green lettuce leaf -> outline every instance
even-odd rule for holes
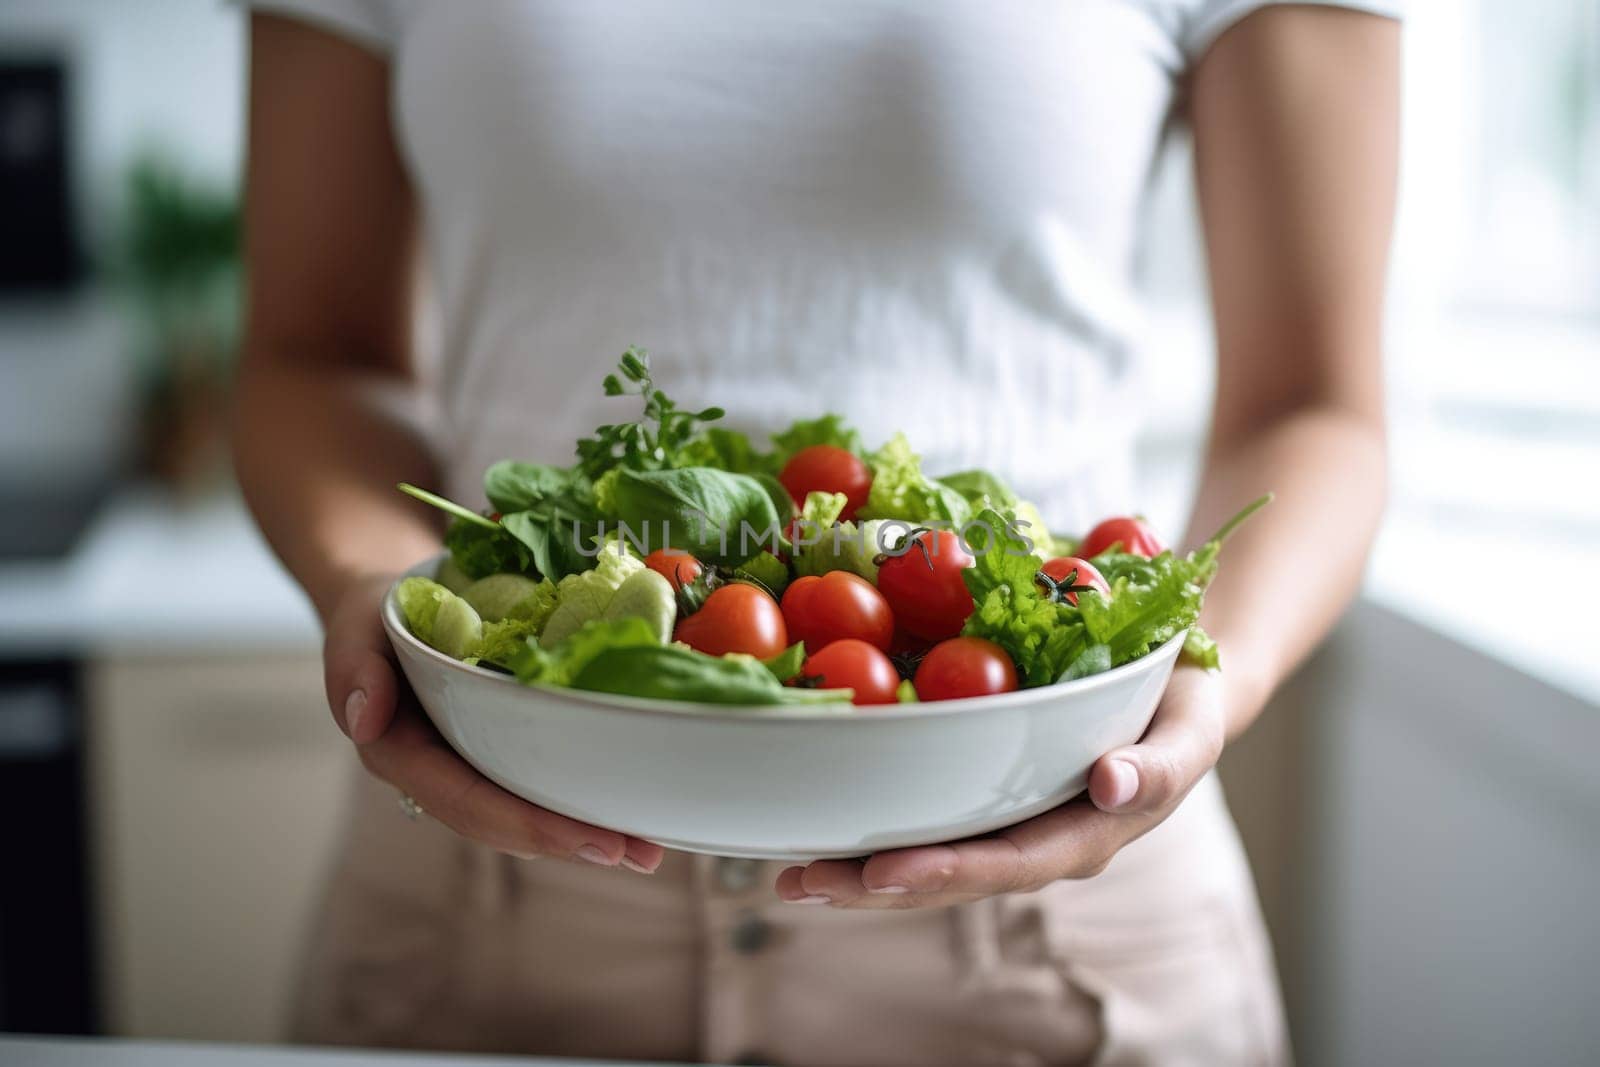
[[[605,620],[636,616],[649,623],[659,642],[665,644],[670,640],[676,616],[677,604],[673,589],[667,579],[649,568],[642,567],[626,577],[607,603],[602,616]]]
[[[396,589],[397,602],[412,634],[424,642],[431,644],[435,622],[441,606],[446,599],[454,595],[448,588],[430,579],[414,576],[402,579]]]
[[[962,632],[992,640],[1012,656],[1024,686],[1032,687],[1056,682],[1089,644],[1078,608],[1066,603],[1053,603],[1042,593],[1034,579],[1044,560],[1031,551],[1013,515],[989,508],[982,511],[967,529],[974,556],[974,565],[963,572],[963,578],[977,605]]]
[[[795,453],[805,448],[817,445],[829,445],[845,449],[861,457],[865,456],[864,446],[858,432],[844,424],[843,417],[836,414],[827,414],[815,419],[796,421],[787,430],[771,435],[774,451],[770,457],[771,471],[779,472]]]
[[[796,642],[777,655],[763,660],[763,664],[779,682],[787,682],[793,679],[800,673],[806,657],[804,642]]]
[[[636,647],[660,647],[656,634],[646,619],[631,616],[611,620],[591,619],[559,640],[527,639],[502,662],[524,684],[536,682],[561,686],[572,686],[577,676],[598,657],[609,650]]]
[[[533,565],[533,559],[526,546],[502,527],[489,528],[457,518],[447,527],[444,542],[456,567],[468,578],[474,580],[496,573],[537,573]]]
[[[484,623],[482,639],[473,656],[467,658],[466,662],[493,665],[510,671],[510,663],[526,645],[527,639],[538,634],[538,626],[533,619],[509,618],[501,621]]]
[[[884,523],[880,520],[864,522],[838,521],[848,500],[843,494],[815,492],[809,494],[799,516],[799,529],[792,553],[795,576],[821,575],[834,570],[848,570],[875,583],[877,578],[876,558],[883,551],[877,540]]]
[[[548,579],[534,580],[522,575],[502,573],[487,576],[473,582],[460,591],[460,595],[473,607],[486,622],[497,622],[508,619],[531,619],[542,625],[554,609],[556,601],[556,586]]]
[[[1182,652],[1183,661],[1206,670],[1220,670],[1220,654],[1217,643],[1196,623],[1186,636]]]
[[[781,597],[789,582],[789,570],[788,565],[771,553],[765,550],[734,568],[734,577],[751,581],[763,587],[776,598]]]
[[[890,441],[866,459],[873,476],[866,505],[859,512],[859,517],[870,519],[895,519],[917,524],[933,521],[947,522],[959,527],[971,517],[972,507],[960,492],[928,477],[922,472],[920,459],[903,434],[896,434]]]
[[[602,619],[615,593],[631,575],[645,568],[642,562],[617,548],[614,543],[599,552],[592,569],[565,577],[557,584],[556,605],[545,625],[542,636],[545,643],[558,642],[574,633],[590,620]]]
[[[744,433],[719,427],[711,427],[698,433],[673,455],[670,465],[674,467],[709,467],[734,473],[755,474],[775,474],[780,469],[771,454],[758,451]]]
[[[975,509],[986,506],[1011,509],[1017,504],[1018,498],[1011,488],[996,475],[986,470],[974,469],[945,476],[936,480],[961,494]]]

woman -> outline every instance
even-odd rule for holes
[[[820,1063],[1281,1062],[1288,1052],[1269,951],[1242,854],[1211,768],[1351,596],[1382,505],[1384,471],[1378,332],[1396,163],[1397,27],[1370,3],[1263,8],[1259,0],[1107,0],[1036,4],[636,2],[427,5],[379,0],[263,3],[253,19],[249,196],[250,315],[238,424],[238,471],[260,523],[325,620],[328,700],[366,768],[303,990],[300,1034],[308,1040],[632,1057]],[[608,414],[594,385],[627,343],[646,343],[681,402],[721,404],[755,430],[835,409],[874,439],[904,428],[935,471],[982,465],[1003,472],[1064,529],[1136,507],[1127,477],[1142,388],[1129,356],[1129,277],[1147,175],[1178,101],[1192,126],[1216,326],[1218,390],[1193,529],[1203,531],[1268,486],[1279,499],[1235,540],[1203,620],[1224,649],[1224,674],[1179,669],[1145,738],[1097,762],[1086,798],[985,838],[792,868],[688,856],[532,807],[479,777],[434,735],[398,680],[377,616],[393,574],[439,549],[436,518],[391,489],[404,479],[474,499],[481,468],[506,454],[556,461]],[[441,362],[424,367],[412,328],[421,249],[439,306]],[[413,797],[429,818],[403,819],[395,794]]]

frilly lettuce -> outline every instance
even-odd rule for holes
[[[602,618],[613,596],[629,576],[644,568],[644,563],[611,544],[601,550],[592,569],[564,577],[557,586],[557,601],[541,635],[545,643],[557,642],[573,634],[588,621]]]
[[[843,418],[836,414],[827,414],[815,419],[796,421],[787,430],[771,435],[774,450],[770,457],[771,469],[778,472],[797,451],[816,445],[829,445],[841,448],[859,456],[864,456],[864,449],[859,433],[845,424]]]
[[[649,624],[659,643],[664,644],[670,639],[676,616],[676,599],[671,584],[663,576],[648,568],[640,568],[625,578],[607,604],[602,617],[606,619],[641,618]]]
[[[481,618],[468,602],[433,580],[420,577],[409,577],[400,581],[396,595],[408,627],[420,639],[439,651],[458,659],[474,655],[483,638],[483,624]]]
[[[791,558],[797,576],[819,575],[835,570],[848,570],[875,583],[878,569],[874,561],[885,547],[877,542],[884,523],[880,520],[862,522],[838,521],[848,500],[842,493],[811,492],[799,514],[800,533]]]
[[[498,622],[509,619],[532,620],[534,633],[543,625],[555,608],[557,597],[557,586],[548,579],[534,580],[522,575],[501,573],[487,576],[469,584],[458,593],[475,609],[485,622]]]
[[[958,491],[925,475],[918,455],[914,453],[904,435],[897,433],[889,442],[868,457],[867,462],[873,476],[867,502],[859,511],[859,517],[870,519],[895,519],[915,523],[942,521],[959,527],[970,518],[972,510],[965,497]]]
[[[659,647],[657,636],[648,622],[638,616],[607,620],[590,619],[559,640],[545,639],[526,640],[504,663],[521,682],[569,686],[584,667],[606,650],[633,647]]]

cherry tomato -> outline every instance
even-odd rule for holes
[[[961,575],[962,570],[973,565],[974,560],[953,531],[941,530],[920,533],[901,555],[886,558],[879,568],[877,587],[888,603],[899,626],[910,635],[932,641],[942,640],[958,633],[975,605]]]
[[[933,647],[921,662],[912,681],[920,700],[931,701],[997,694],[1017,690],[1018,682],[1015,667],[1009,655],[997,645],[983,638],[963,636],[943,641]]]
[[[1040,569],[1057,583],[1066,583],[1069,576],[1076,572],[1072,578],[1071,585],[1092,587],[1103,595],[1109,595],[1110,589],[1108,583],[1096,568],[1085,559],[1071,556],[1051,559]],[[1079,601],[1076,592],[1065,592],[1064,599],[1075,606]]]
[[[802,677],[819,679],[818,685],[830,688],[850,688],[855,691],[851,702],[857,705],[891,704],[896,702],[900,678],[892,663],[881,650],[862,640],[850,637],[830,642],[819,651],[808,656],[802,668]]]
[[[818,576],[803,576],[792,582],[784,592],[781,607],[791,640],[805,642],[808,652],[820,650],[832,642],[847,638],[861,639],[881,651],[888,651],[894,632],[894,618],[886,598],[869,582],[852,572],[837,570]]]
[[[712,655],[742,652],[764,659],[777,655],[789,645],[787,630],[779,604],[765,591],[751,584],[736,582],[719,587],[710,594],[699,609],[678,623],[674,637],[694,649]]]
[[[1165,548],[1148,522],[1138,517],[1117,517],[1102,521],[1085,536],[1077,549],[1079,556],[1088,559],[1099,555],[1120,544],[1120,551],[1150,558],[1160,554]]]
[[[645,556],[643,561],[645,565],[667,579],[674,591],[680,590],[683,585],[692,583],[701,576],[703,567],[695,558],[679,550],[667,549],[658,549]]]
[[[779,481],[801,506],[810,492],[817,491],[844,494],[848,499],[841,519],[849,520],[854,518],[858,509],[866,503],[872,480],[870,469],[857,456],[845,449],[836,446],[819,444],[803,448],[791,457],[779,475]]]

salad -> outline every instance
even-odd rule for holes
[[[577,443],[576,462],[565,467],[511,460],[494,463],[483,477],[488,509],[477,511],[408,484],[400,489],[449,513],[447,556],[433,578],[407,577],[397,585],[396,598],[411,632],[439,652],[534,684],[715,704],[886,704],[988,695],[1086,677],[1127,663],[1184,633],[1183,657],[1210,670],[1219,667],[1217,646],[1196,623],[1224,538],[1271,496],[1252,503],[1198,550],[1176,555],[1140,517],[1109,517],[1078,540],[1049,532],[1035,507],[986,470],[930,476],[902,434],[873,450],[836,414],[797,422],[761,447],[746,435],[716,425],[722,409],[682,410],[655,385],[646,351],[631,348],[603,383],[606,396],[637,398],[643,409],[636,420],[603,426]]]

